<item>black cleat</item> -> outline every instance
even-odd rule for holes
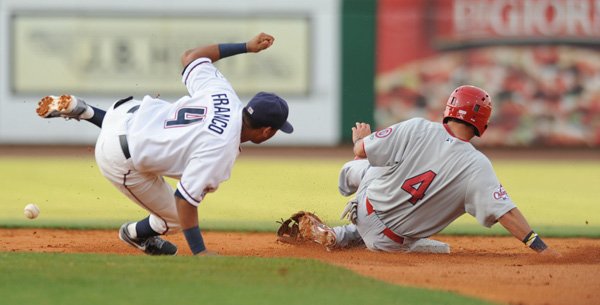
[[[127,226],[131,223],[126,223],[121,226],[119,233],[119,238],[123,241],[149,255],[176,255],[178,250],[176,246],[170,242],[161,238],[157,236],[146,238],[133,238],[128,234]]]

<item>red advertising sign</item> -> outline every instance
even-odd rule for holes
[[[518,146],[600,146],[600,10],[600,1],[596,0],[395,0],[381,0],[378,7],[377,68],[376,90],[377,96],[376,121],[380,128],[417,116],[439,121],[447,97],[454,88],[464,84],[476,85],[488,91],[492,97],[494,109],[490,126],[484,137],[476,142],[483,145]]]

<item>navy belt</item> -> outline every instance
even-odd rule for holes
[[[114,104],[113,109],[117,109],[120,106],[132,100],[133,100],[133,96],[128,96],[130,97],[124,98],[119,100]]]
[[[127,135],[123,134],[124,135],[119,135],[119,142],[123,153],[126,159],[130,159],[131,157],[127,139]],[[129,97],[122,99],[118,101],[114,104],[113,109],[116,109],[122,105],[134,99],[130,95]],[[134,113],[138,110],[140,106],[136,105],[127,111],[127,113]]]
[[[119,135],[119,140],[122,151],[126,159],[130,159],[131,158],[131,154],[130,153],[127,139],[127,135]]]

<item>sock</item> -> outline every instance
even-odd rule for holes
[[[101,128],[104,117],[106,113],[104,110],[88,105],[87,109],[79,117],[88,121]]]
[[[136,228],[136,223],[134,222],[135,223],[130,223],[127,227],[128,232],[131,237],[131,238],[136,239],[137,237],[137,232],[135,226]]]
[[[136,233],[137,237],[135,238],[146,238],[160,235],[160,234],[156,232],[151,228],[149,220],[149,216],[144,219],[136,223],[135,228]]]
[[[81,114],[80,114],[79,118],[82,119],[88,120],[88,119],[92,118],[94,114],[94,110],[91,106],[87,105],[85,106],[87,106],[85,111]]]

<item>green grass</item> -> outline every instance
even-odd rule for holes
[[[15,158],[1,157],[0,162],[0,180],[3,190],[0,194],[0,226],[19,226],[86,228],[114,228],[128,220],[136,220],[145,216],[145,212],[122,195],[102,176],[91,158]],[[347,199],[337,193],[337,174],[345,160],[290,160],[276,159],[266,160],[241,157],[234,167],[231,179],[222,184],[218,191],[207,196],[199,208],[201,226],[205,229],[218,230],[239,230],[272,231],[277,227],[275,220],[286,217],[298,210],[316,211],[329,224],[335,225],[345,223],[337,219]],[[554,236],[577,236],[600,237],[600,186],[600,161],[509,161],[503,160],[494,162],[498,177],[536,231]],[[506,234],[498,224],[491,230],[478,225],[473,217],[466,214],[442,232],[448,234]],[[40,205],[41,215],[36,221],[24,219],[22,209],[29,201]]]
[[[363,277],[347,270],[310,260],[251,258],[247,257],[156,257],[78,254],[0,253],[0,293],[3,304],[145,304],[353,304],[490,304],[445,292],[399,287]],[[146,213],[129,201],[104,179],[91,158],[60,158],[0,157],[0,227],[23,227],[116,228],[124,221],[141,219]],[[316,211],[328,224],[342,224],[338,217],[346,201],[337,191],[337,174],[345,160],[262,160],[242,157],[236,164],[230,180],[222,184],[218,191],[207,196],[199,209],[202,229],[275,231],[277,219],[288,216],[298,210]],[[498,161],[494,163],[498,175],[510,195],[537,231],[547,236],[577,236],[600,237],[600,162],[555,162],[551,161],[523,162]],[[487,230],[466,215],[444,230],[444,234],[506,234],[499,225]],[[22,209],[30,201],[41,207],[41,216],[34,220],[26,220]]]
[[[577,236],[600,237],[600,173],[600,162],[596,161],[509,161],[503,160],[494,163],[494,167],[499,178],[511,198],[536,230],[547,235],[562,237]],[[450,233],[479,234],[504,234],[505,232],[499,225],[490,230],[478,226],[474,218],[467,214],[460,218],[450,227],[443,232]]]
[[[0,291],[3,305],[32,304],[88,305],[99,304],[142,304],[146,305],[185,304],[331,304],[450,304],[492,304],[447,292],[400,287],[360,276],[348,270],[311,260],[250,258],[242,257],[161,257],[101,255],[82,254],[0,253]]]

